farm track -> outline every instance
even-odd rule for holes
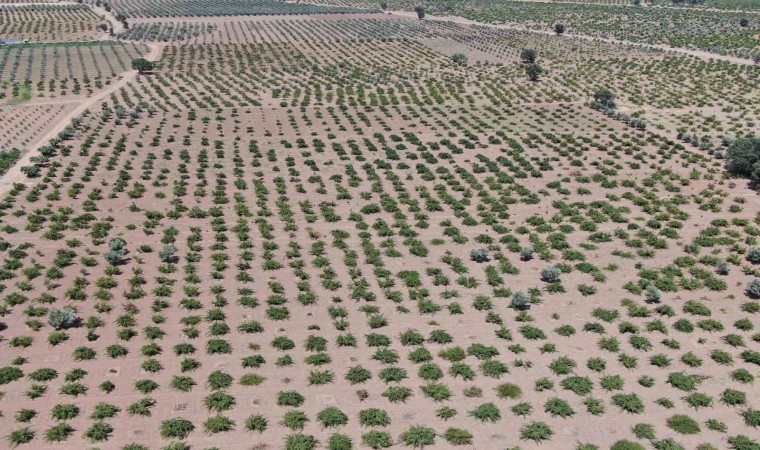
[[[752,60],[698,50],[687,49],[659,44],[651,44],[597,37],[580,34],[573,34],[565,33],[564,37],[576,38],[589,41],[610,43],[611,44],[626,45],[678,53],[685,55],[694,57],[705,60],[720,60],[743,65],[755,65]],[[507,30],[527,32],[545,35],[554,35],[554,31],[532,29],[513,25],[492,24],[475,21],[459,16],[436,16],[426,15],[425,20],[456,23],[456,24],[477,26]],[[416,18],[417,16],[415,12],[400,11],[388,11],[388,14],[401,17]]]
[[[49,141],[55,137],[71,123],[71,120],[80,115],[86,110],[111,95],[110,94],[119,90],[138,75],[137,70],[132,70],[123,74],[120,80],[98,93],[87,99],[83,99],[79,106],[61,117],[54,127],[38,139],[20,159],[4,174],[0,178],[0,195],[6,194],[12,187],[14,183],[21,183],[28,182],[28,178],[21,172],[21,168],[29,164],[31,159],[41,147],[45,146]],[[150,48],[150,52],[144,57],[150,61],[155,61],[160,56],[161,48],[157,44],[147,44]],[[51,104],[70,103],[70,101],[52,101],[38,104]]]

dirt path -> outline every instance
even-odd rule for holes
[[[713,59],[727,61],[735,64],[748,65],[755,65],[752,60],[714,53],[701,50],[695,50],[669,46],[662,44],[653,44],[633,42],[607,38],[595,37],[586,35],[565,33],[564,37],[583,39],[589,41],[603,42],[615,44],[635,46],[646,48],[655,49],[687,55],[707,60]],[[436,16],[426,15],[425,20],[450,22],[465,25],[473,25],[508,30],[527,32],[546,35],[554,35],[554,31],[544,30],[538,30],[512,25],[492,24],[474,21],[460,16]],[[388,11],[388,13],[395,16],[411,18],[417,19],[417,12],[399,11]]]
[[[70,124],[72,119],[79,116],[86,110],[92,107],[112,93],[119,90],[138,75],[137,70],[132,70],[123,74],[120,80],[102,91],[83,101],[74,109],[61,117],[56,125],[32,144],[29,149],[0,179],[0,196],[5,195],[12,187],[14,183],[23,183],[28,180],[25,174],[21,173],[21,168],[30,164],[30,159],[37,154],[38,150],[54,138]],[[154,44],[147,44],[150,48],[150,52],[143,57],[151,61],[155,61],[160,55],[161,47]]]

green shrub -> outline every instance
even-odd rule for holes
[[[520,429],[520,438],[523,440],[528,440],[538,442],[549,440],[553,434],[553,432],[549,426],[542,422],[532,422],[525,425]]]
[[[348,424],[348,416],[336,407],[331,406],[324,409],[317,414],[317,419],[325,428],[342,426]]]
[[[290,410],[284,414],[282,419],[281,424],[293,430],[299,430],[303,429],[306,424],[309,420],[305,413],[303,411],[295,410]]]
[[[196,427],[188,420],[181,418],[171,418],[161,422],[160,429],[160,433],[163,438],[172,439],[170,438],[185,439]]]
[[[624,411],[631,413],[638,414],[644,412],[644,403],[637,394],[615,394],[612,399],[614,404],[619,407]]]
[[[74,404],[56,404],[51,410],[51,415],[53,419],[62,421],[66,420],[70,420],[78,416],[80,411],[79,407]]]
[[[701,430],[698,422],[697,422],[689,416],[680,414],[681,415],[674,415],[668,418],[666,421],[667,426],[678,433],[687,435],[696,434],[700,432]]]
[[[638,439],[642,439],[651,440],[655,439],[654,427],[652,425],[643,423],[638,423],[633,427],[632,431],[634,435]]]
[[[362,443],[367,446],[375,450],[383,448],[387,448],[393,446],[393,441],[391,437],[387,432],[377,431],[370,431],[363,434],[362,437]]]
[[[47,442],[62,442],[68,439],[74,431],[73,427],[67,423],[62,423],[49,428],[45,433],[44,440]]]
[[[327,443],[327,450],[353,450],[353,443],[350,437],[342,434],[337,433],[330,436]]]
[[[228,432],[233,430],[235,426],[235,421],[225,416],[217,415],[208,418],[203,424],[204,430],[207,434],[214,434],[222,432]]]
[[[268,420],[264,416],[259,414],[255,414],[248,417],[245,422],[245,427],[247,430],[262,433],[267,429],[268,425]]]
[[[301,394],[295,391],[282,391],[278,393],[276,402],[278,406],[282,406],[299,407],[304,403],[305,399]]]
[[[400,438],[405,444],[414,448],[422,448],[426,446],[430,446],[435,444],[436,433],[432,428],[424,426],[418,425],[411,427],[403,433],[401,434]]]
[[[448,443],[455,446],[464,445],[471,445],[473,436],[470,432],[464,429],[451,427],[447,429],[444,433],[444,437]]]
[[[312,450],[318,447],[319,442],[314,436],[299,433],[290,435],[286,439],[285,446],[285,450]]]
[[[555,397],[547,400],[544,406],[544,411],[550,414],[551,416],[556,417],[558,416],[562,418],[572,417],[576,413],[570,406],[568,402],[562,399]]]
[[[375,408],[369,408],[359,412],[359,421],[362,426],[388,426],[390,423],[390,417],[387,412],[381,409]]]
[[[645,447],[638,443],[623,439],[624,440],[619,440],[614,443],[610,448],[610,450],[645,450]]]
[[[470,415],[485,423],[486,422],[493,423],[499,421],[501,418],[501,414],[499,408],[493,403],[486,403],[482,404],[473,410],[469,412],[469,416]]]
[[[4,385],[10,383],[19,379],[23,377],[24,375],[23,371],[16,367],[8,366],[0,368],[0,385]]]
[[[497,386],[496,391],[498,397],[502,399],[518,399],[522,396],[522,392],[521,388],[517,385],[512,383],[505,383]]]
[[[756,427],[760,426],[760,410],[749,408],[741,413],[747,426]]]
[[[11,448],[31,442],[35,436],[35,432],[28,427],[18,429],[14,430],[9,434],[7,438]]]
[[[109,437],[110,437],[114,430],[112,426],[104,422],[100,421],[93,424],[85,431],[84,436],[86,438],[92,442],[100,442],[107,441]]]

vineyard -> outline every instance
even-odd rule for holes
[[[352,1],[328,6],[270,1],[117,0],[105,20],[124,14],[128,26],[115,37],[0,46],[0,448],[156,450],[549,449],[588,450],[758,450],[760,339],[760,207],[756,191],[760,173],[760,65],[717,57],[746,47],[704,56],[638,43],[663,41],[668,33],[690,36],[679,46],[700,48],[700,27],[723,22],[723,41],[732,39],[728,11],[709,19],[702,5],[639,12],[632,6],[465,0],[455,12],[483,23],[375,13]],[[626,22],[611,11],[624,8],[640,21]],[[68,15],[54,27],[74,26],[78,19]],[[568,34],[550,32],[560,22],[567,24]]]

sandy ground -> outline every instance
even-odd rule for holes
[[[334,431],[349,434],[359,448],[360,436],[371,429],[388,431],[395,440],[413,424],[433,426],[439,435],[431,448],[450,449],[440,434],[450,426],[469,429],[475,442],[464,449],[572,449],[577,442],[592,442],[606,448],[620,438],[632,439],[630,428],[639,421],[654,424],[659,439],[672,437],[691,449],[706,441],[722,448],[726,435],[703,428],[699,435],[681,436],[663,425],[669,416],[683,412],[703,423],[714,417],[725,422],[731,435],[751,432],[736,408],[718,402],[724,388],[742,389],[754,403],[759,386],[738,384],[728,376],[736,367],[757,371],[722,340],[727,333],[740,333],[752,349],[751,331],[737,331],[733,324],[745,316],[743,288],[754,276],[732,262],[725,291],[685,290],[665,294],[661,303],[675,308],[675,317],[661,316],[623,286],[640,280],[641,268],[661,268],[686,255],[683,248],[719,219],[755,218],[760,206],[746,182],[720,179],[720,162],[701,151],[666,154],[673,129],[639,131],[584,106],[583,100],[536,102],[553,84],[531,83],[498,70],[521,70],[516,62],[505,68],[446,67],[448,53],[465,50],[475,60],[483,51],[450,42],[353,43],[333,41],[295,42],[272,49],[277,62],[241,64],[227,46],[210,46],[206,59],[178,55],[178,66],[144,78],[132,71],[90,99],[82,99],[32,146],[38,150],[82,112],[114,97],[124,107],[143,101],[158,107],[154,116],[143,112],[134,127],[90,115],[67,146],[72,152],[52,158],[61,167],[43,169],[51,181],[29,180],[19,171],[36,152],[30,150],[0,181],[0,194],[7,194],[15,181],[27,186],[4,211],[0,237],[14,245],[32,243],[20,269],[5,249],[5,298],[14,291],[30,297],[26,304],[13,306],[5,317],[0,367],[19,356],[28,358],[24,371],[53,366],[61,373],[41,400],[27,399],[28,378],[4,386],[0,436],[22,426],[12,419],[18,409],[34,407],[40,414],[32,423],[38,434],[28,448],[68,450],[96,447],[111,450],[135,441],[158,448],[170,442],[159,435],[159,422],[175,416],[189,419],[197,426],[186,442],[198,448],[216,446],[226,450],[279,449],[291,431],[277,423],[289,408],[275,404],[278,391],[295,390],[307,397],[302,409],[310,418],[303,431],[325,441]],[[451,401],[436,403],[421,394],[423,382],[398,335],[413,328],[426,337],[438,329],[452,334],[452,344],[423,343],[445,373],[452,365],[438,355],[444,348],[478,343],[496,348],[511,372],[498,379],[483,376],[473,355],[463,360],[477,372],[472,382],[448,374],[442,379],[454,394]],[[599,283],[577,269],[562,275],[564,294],[548,294],[539,273],[550,264],[581,262],[552,249],[553,261],[522,261],[487,223],[465,224],[462,210],[474,218],[506,199],[500,224],[524,246],[560,234],[607,278]],[[97,315],[105,321],[95,342],[86,341],[84,327],[69,329],[70,339],[53,348],[44,341],[51,328],[44,326],[29,349],[8,346],[9,339],[30,334],[26,310],[42,292],[51,294],[55,307],[76,306],[81,316]],[[94,222],[111,227],[106,240],[123,236],[131,253],[113,277],[111,313],[95,312],[97,284],[106,285],[105,243],[93,239],[92,230],[65,219],[64,239],[51,238],[53,216],[81,215],[89,205]],[[489,246],[476,240],[490,235],[520,274],[503,275],[502,288],[542,290],[543,303],[532,305],[524,318],[508,307],[509,297],[496,297],[484,274],[487,266],[499,267],[498,261],[480,264],[470,261],[470,249]],[[267,378],[259,387],[230,386],[237,405],[223,414],[237,422],[233,432],[210,435],[202,431],[202,422],[215,414],[204,408],[207,375],[219,369],[235,377],[254,372]],[[590,378],[595,386],[590,395],[603,400],[607,413],[598,417],[587,413],[583,397],[563,389],[549,365],[562,355],[577,361],[572,373]],[[678,210],[687,214],[677,232],[653,258],[615,256],[616,249],[633,252],[637,230],[658,231]],[[387,384],[377,377],[384,368],[365,341],[369,333],[387,334],[409,378]],[[75,402],[83,412],[70,422],[76,431],[65,444],[43,443],[52,405]],[[189,374],[198,384],[187,394],[169,388],[172,377],[180,373],[173,345],[192,340],[203,366]],[[678,370],[705,376],[697,391],[714,398],[713,406],[696,409],[687,407],[682,392],[666,385],[667,374]],[[116,404],[122,411],[109,421],[116,430],[106,443],[91,443],[81,435],[93,422],[88,416],[101,400]],[[688,300],[703,302],[726,331],[681,333],[672,328],[677,319],[706,319],[681,311]],[[599,334],[581,331],[597,308],[616,309],[621,317],[602,326],[622,344],[619,353],[599,349]],[[150,417],[128,416],[125,409],[142,396],[132,386],[139,379],[153,379],[162,386],[150,395],[158,401]],[[416,270],[431,301],[445,309],[423,315],[399,273]],[[58,280],[22,275],[39,263],[46,270],[64,248],[78,254]],[[144,332],[159,316],[151,307],[161,284],[171,285],[161,339],[150,340]],[[399,304],[386,299],[367,249],[374,247],[403,299]],[[60,394],[64,374],[75,367],[87,370],[88,394],[75,398]],[[231,354],[206,355],[211,323],[228,323]],[[521,441],[518,429],[534,419],[551,424],[554,439],[543,444]],[[332,362],[321,367],[306,365],[308,336],[325,337]],[[748,227],[715,227],[738,235],[737,242],[704,248],[701,254],[725,258],[751,237]],[[307,88],[312,96],[333,77],[341,80],[328,90],[344,92],[342,100],[298,106]],[[324,430],[315,418],[320,410],[334,404],[350,417],[348,426]],[[388,427],[360,427],[357,417],[361,409],[381,407],[393,418]],[[148,219],[147,210],[164,215],[178,206],[221,211],[217,216]],[[636,416],[611,404],[615,393],[640,394],[647,410]],[[494,424],[477,422],[467,412],[490,400],[499,405],[502,418]],[[154,341],[162,347],[160,373],[143,370],[141,347]],[[288,321],[271,321],[265,313],[280,286],[291,315]],[[375,84],[349,69],[341,73],[339,63],[397,71]],[[177,266],[170,272],[156,255],[171,235],[176,230]],[[553,417],[543,406],[554,396],[566,400],[577,413],[571,418]],[[130,311],[138,334],[128,342],[117,337],[116,318]],[[347,368],[358,365],[371,369],[373,380],[354,386],[343,379]],[[390,198],[400,209],[361,214],[367,227],[348,217],[371,203],[387,203]],[[246,417],[259,413],[269,418],[269,429],[262,435],[243,431]],[[391,403],[381,396],[389,385],[412,388],[413,396],[404,403]],[[459,257],[478,286],[465,287],[444,257]],[[359,103],[359,87],[363,96],[420,97],[380,107]],[[627,235],[588,248],[590,233],[581,226]],[[413,256],[401,230],[410,230],[430,250],[426,256]],[[144,277],[146,296],[130,302],[123,294],[137,275]],[[348,298],[359,281],[365,278],[377,301],[356,301]],[[493,390],[506,381],[521,387],[521,399],[498,399]],[[311,387],[308,373],[319,368],[335,372],[334,382]],[[195,315],[200,317],[199,338],[189,339],[179,318]],[[345,306],[349,328],[339,331],[329,313],[329,306]],[[623,390],[608,392],[600,387],[600,377],[615,374],[625,382]],[[314,56],[324,72],[311,72],[290,62],[303,55]],[[374,329],[361,307],[375,306],[389,323]],[[713,349],[730,350],[735,364],[723,367],[709,359]],[[238,302],[242,286],[252,289],[261,306],[249,309]],[[95,349],[98,359],[74,362],[72,352],[82,344]],[[89,281],[86,302],[68,299],[79,278]],[[627,223],[616,223],[604,217],[604,202],[621,209]],[[547,339],[529,340],[517,330],[529,324],[545,331]],[[304,288],[296,282],[305,281],[318,303],[303,306],[295,300]],[[501,317],[514,339],[499,339],[490,312]],[[118,342],[131,350],[125,358],[108,359],[105,349]],[[247,320],[261,321],[265,331],[248,335],[236,329]],[[648,317],[628,315],[623,298],[650,309]],[[241,358],[261,353],[267,362],[259,368],[242,368]],[[289,336],[296,346],[285,353],[270,346],[277,336]],[[640,351],[628,344],[630,336],[647,336],[654,348]],[[524,400],[533,405],[529,418],[516,417],[509,409]],[[514,95],[498,104],[482,94],[489,87]],[[434,415],[443,404],[458,409],[458,416],[445,422]],[[589,357],[605,358],[608,368],[598,373],[585,366]],[[324,240],[328,271],[317,261],[313,244]],[[358,347],[338,347],[337,337],[349,332],[357,337]],[[651,366],[648,359],[659,352],[672,360],[669,368]],[[426,269],[438,269],[450,279],[449,285],[434,284]],[[691,351],[705,362],[692,369],[678,359]],[[178,303],[191,296],[202,302],[201,310],[182,309]],[[637,357],[638,367],[629,370],[617,361],[621,354]],[[97,384],[108,379],[118,386],[112,394],[99,394]],[[167,55],[171,47],[152,45],[148,60]],[[655,318],[666,324],[668,335],[645,329]],[[537,392],[534,385],[543,376],[554,380],[555,387]],[[563,324],[575,327],[577,334],[562,338],[554,330]],[[209,314],[221,297],[224,320],[212,320]],[[237,87],[262,103],[242,106]],[[252,257],[246,268],[242,236],[250,237]],[[300,279],[289,263],[303,260],[307,278]],[[348,232],[344,249],[333,242],[334,230]],[[288,352],[294,365],[276,368],[273,361]],[[339,219],[328,223],[323,202],[330,202]],[[479,295],[491,298],[491,310],[474,307]],[[444,307],[455,302],[463,306],[463,315],[449,314]],[[425,192],[441,204],[440,210],[427,210]],[[444,143],[462,146],[470,139],[478,143],[457,153]],[[283,263],[280,269],[264,270],[264,258]],[[577,208],[572,217],[560,216],[560,204]],[[652,389],[638,385],[643,374],[656,380]],[[677,405],[671,410],[654,404],[663,396]],[[586,297],[577,289],[584,283],[599,289]],[[702,209],[702,202],[718,199],[719,210]],[[452,241],[451,227],[468,239],[464,244]],[[342,285],[333,291],[321,283],[332,277]],[[678,350],[661,344],[666,337],[679,340]],[[523,203],[525,191],[537,196],[539,203]],[[252,283],[235,280],[239,272],[253,276]],[[404,132],[412,132],[425,147],[414,145]],[[622,331],[622,321],[639,328],[635,333]],[[359,402],[356,390],[366,388],[369,398]],[[390,234],[381,236],[380,219],[389,225]],[[480,396],[463,394],[471,387],[482,388]],[[209,102],[225,100],[232,106],[210,107]],[[741,213],[727,212],[743,198]],[[298,256],[289,256],[290,244],[300,247]],[[601,179],[616,181],[614,186],[601,188]],[[696,267],[714,272],[712,265],[696,263]],[[557,344],[554,352],[542,349],[545,343]],[[113,144],[124,135],[123,152]],[[545,218],[548,230],[532,223]],[[40,230],[30,226],[44,216]],[[89,255],[99,264],[84,266]],[[436,174],[424,180],[423,168]],[[40,199],[28,197],[38,187]],[[76,238],[82,247],[67,247]],[[327,144],[318,150],[314,138]],[[558,231],[559,223],[574,231]]]

